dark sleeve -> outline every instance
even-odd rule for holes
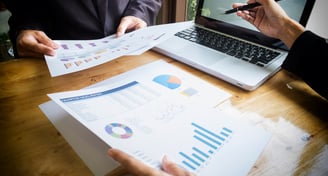
[[[328,76],[327,62],[328,56],[328,45],[326,39],[323,38],[309,31],[305,31],[294,43],[290,50],[288,55],[282,66],[286,70],[300,77],[314,90],[322,96],[328,99],[328,85],[326,81],[326,76]]]
[[[28,29],[43,30],[44,26],[44,22],[46,19],[46,15],[44,12],[44,8],[39,8],[39,0],[22,1],[18,0],[9,0],[5,2],[8,9],[11,13],[11,17],[10,17],[8,22],[9,26],[9,36],[13,46],[13,48],[15,52],[15,56],[17,56],[16,47],[16,39],[18,34],[21,30]]]
[[[134,16],[139,18],[143,20],[148,24],[146,25],[153,25],[157,22],[156,21],[157,16],[162,4],[162,0],[131,0],[124,14],[124,16]]]

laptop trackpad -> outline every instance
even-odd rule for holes
[[[188,45],[186,46],[181,48],[177,51],[177,55],[181,56],[186,59],[198,64],[209,66],[207,65],[212,65],[219,61],[225,57],[227,57],[226,55],[215,51],[205,47],[197,45]]]

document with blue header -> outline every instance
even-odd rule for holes
[[[160,168],[162,156],[166,155],[182,167],[198,175],[247,175],[269,140],[271,135],[263,129],[254,125],[239,117],[225,113],[208,105],[203,105],[201,101],[192,100],[189,96],[197,95],[197,86],[192,89],[185,88],[177,92],[171,91],[180,88],[186,80],[176,75],[159,73],[155,76],[148,76],[152,79],[130,78],[122,79],[111,83],[80,90],[47,94],[51,99],[71,116],[76,122],[81,124],[110,147],[119,148],[154,168]]]

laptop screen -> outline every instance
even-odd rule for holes
[[[195,23],[205,27],[234,36],[242,38],[257,43],[272,47],[284,47],[280,41],[263,35],[252,25],[235,14],[224,14],[225,11],[231,9],[233,3],[238,2],[242,2],[244,1],[228,0],[199,0],[199,5],[197,9],[197,13]],[[315,0],[280,0],[279,3],[289,16],[300,23],[305,26],[308,19],[310,15]]]

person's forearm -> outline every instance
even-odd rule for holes
[[[295,41],[305,30],[305,28],[301,25],[295,21],[289,18],[290,19],[286,19],[286,21],[283,27],[278,35],[279,39],[289,48],[291,48],[291,47]]]

